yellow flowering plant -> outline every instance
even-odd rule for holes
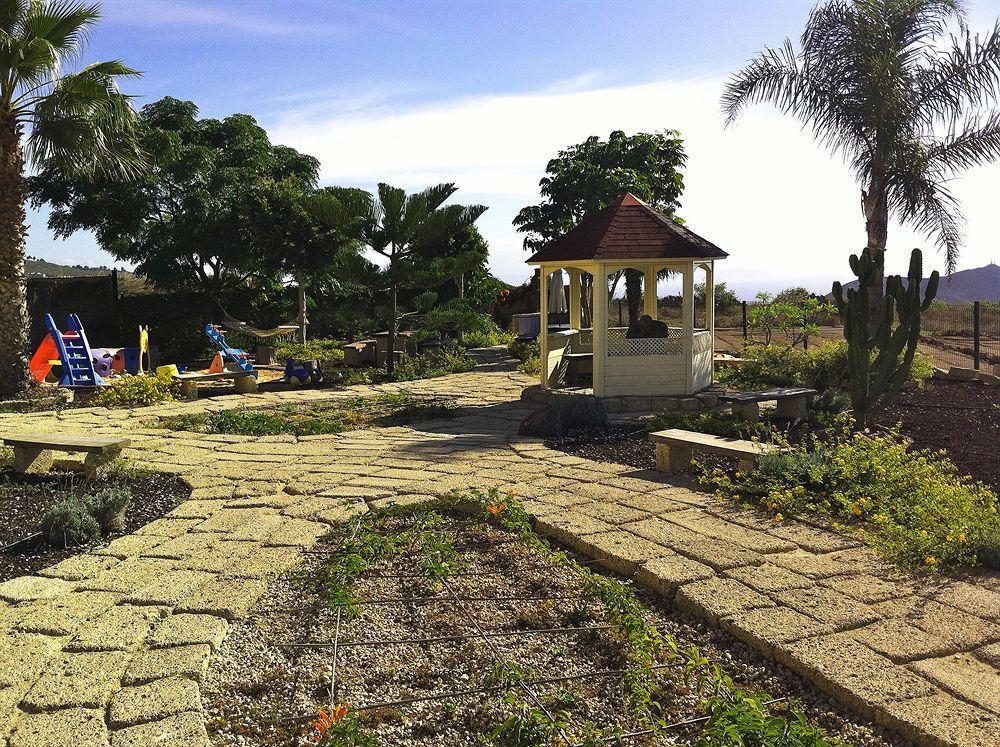
[[[760,456],[757,471],[734,473],[719,470],[703,471],[701,481],[722,496],[762,506],[772,515],[820,514],[837,524],[860,530],[869,541],[889,559],[904,564],[933,568],[983,565],[1000,568],[1000,500],[993,490],[960,474],[944,453],[913,449],[912,442],[898,433],[844,432],[809,438],[801,445],[784,444],[784,451]]]

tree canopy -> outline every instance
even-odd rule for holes
[[[658,132],[627,135],[621,131],[613,131],[606,140],[593,136],[558,153],[546,166],[546,175],[539,183],[542,202],[522,209],[512,222],[519,231],[526,233],[524,248],[533,251],[577,225],[584,217],[605,207],[615,198],[628,191],[667,215],[672,215],[679,206],[684,186],[682,172],[686,158],[680,133],[671,129]]]
[[[28,181],[34,203],[50,203],[53,209],[48,224],[62,238],[80,229],[93,230],[101,246],[120,260],[135,263],[137,270],[163,289],[197,285],[214,296],[248,283],[264,284],[294,270],[315,271],[338,245],[303,207],[303,196],[316,188],[319,161],[291,148],[272,144],[265,130],[249,115],[235,114],[223,119],[199,119],[196,104],[167,97],[140,109],[136,135],[150,167],[132,183],[109,178],[83,179],[50,166]]]

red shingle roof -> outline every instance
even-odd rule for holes
[[[603,210],[590,216],[564,235],[552,241],[529,259],[531,263],[540,262],[582,260],[612,261],[634,259],[666,259],[689,258],[718,259],[727,257],[728,253],[647,205],[630,193],[626,193]]]

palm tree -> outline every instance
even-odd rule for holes
[[[408,276],[427,269],[417,262],[416,250],[447,238],[473,224],[487,208],[480,205],[442,205],[458,188],[452,183],[440,184],[409,195],[402,189],[380,182],[377,196],[352,190],[332,190],[321,193],[312,198],[310,210],[318,220],[334,225],[340,220],[344,210],[361,218],[360,236],[363,243],[388,260],[387,275],[390,298],[389,316],[387,371],[393,373],[396,334],[400,317],[398,309],[398,290],[407,284]]]
[[[0,395],[8,395],[20,389],[28,380],[27,360],[28,328],[24,266],[26,204],[25,162],[51,165],[68,171],[88,173],[111,171],[126,176],[142,165],[133,136],[135,117],[129,98],[118,90],[117,79],[138,74],[118,61],[94,63],[73,73],[62,73],[64,63],[78,56],[87,33],[99,19],[99,6],[63,0],[0,0]]]
[[[884,255],[890,216],[927,234],[944,251],[948,272],[955,269],[961,238],[962,216],[947,181],[960,170],[988,162],[1000,155],[1000,114],[992,107],[1000,84],[1000,22],[985,37],[971,36],[964,24],[962,0],[832,0],[812,8],[797,51],[787,38],[780,49],[767,48],[729,81],[721,101],[727,125],[732,124],[751,103],[770,102],[808,126],[820,143],[846,159],[862,187],[861,204],[867,230],[867,246],[873,254]],[[869,318],[876,321],[882,304],[882,282],[876,282],[869,309]],[[958,21],[961,36],[944,40],[950,22]]]

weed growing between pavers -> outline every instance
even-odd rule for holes
[[[702,734],[725,732],[727,738],[712,745],[747,744],[834,745],[783,703],[766,706],[767,695],[747,696],[714,661],[662,630],[652,612],[637,600],[631,585],[592,572],[536,536],[521,505],[494,493],[476,493],[419,507],[390,507],[369,513],[337,529],[315,548],[315,559],[291,579],[293,592],[283,596],[268,638],[278,646],[256,654],[236,637],[222,660],[254,660],[269,672],[284,671],[283,679],[253,701],[233,697],[232,684],[210,695],[216,744],[235,744],[230,735],[266,730],[253,744],[388,745],[542,745],[616,743],[617,735],[642,732],[628,739],[632,744],[703,743]],[[283,717],[265,724],[278,699],[287,710]],[[784,727],[784,743],[757,740]],[[334,639],[339,644],[334,678]]]
[[[287,435],[301,436],[331,434],[373,426],[402,425],[416,421],[454,416],[457,412],[452,402],[445,398],[424,398],[405,391],[364,397],[354,397],[328,402],[250,409],[235,409],[212,413],[197,413],[161,418],[161,424],[168,429],[250,436]]]

